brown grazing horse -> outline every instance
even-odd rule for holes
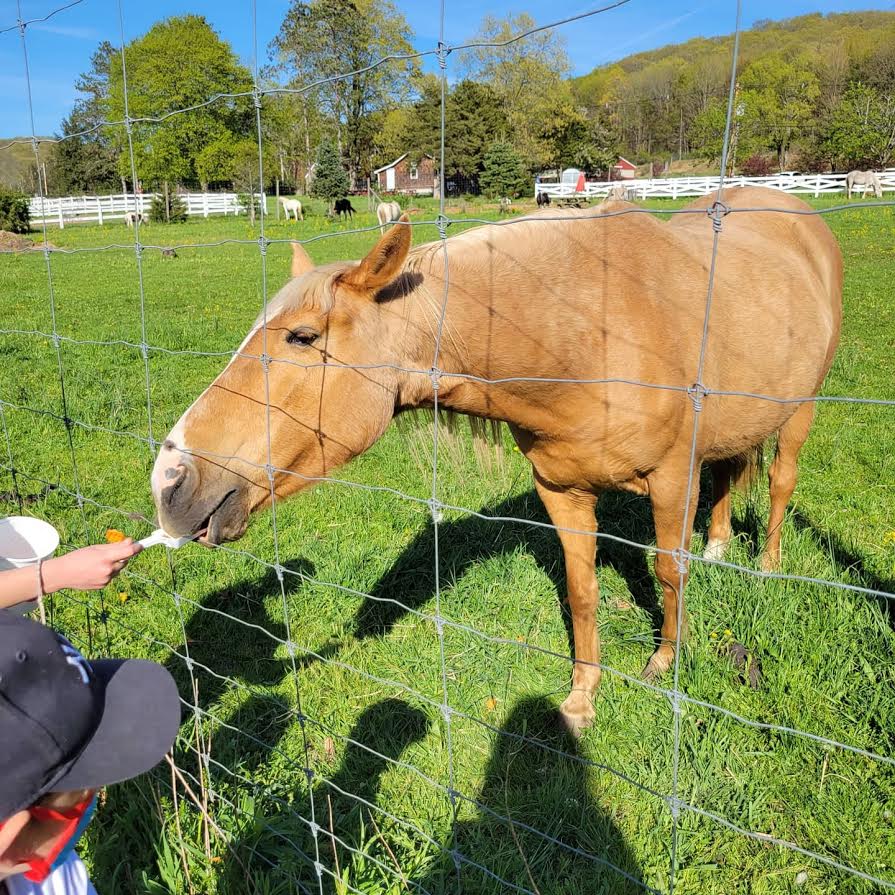
[[[552,221],[533,216],[506,226],[484,226],[448,240],[449,280],[440,355],[439,403],[448,410],[507,422],[520,449],[533,465],[535,484],[562,541],[576,649],[571,691],[561,710],[574,731],[594,719],[592,700],[600,678],[595,562],[596,500],[603,489],[622,489],[650,497],[659,551],[654,566],[665,597],[661,641],[643,673],[650,679],[668,670],[675,653],[681,568],[672,552],[689,545],[698,494],[698,473],[687,492],[693,433],[695,384],[703,329],[713,234],[708,214],[678,215],[668,224],[642,212],[601,217],[573,210]],[[184,414],[159,453],[152,482],[161,524],[173,536],[201,532],[211,544],[241,537],[251,513],[270,504],[272,479],[277,498],[286,498],[371,447],[400,410],[432,406],[434,346],[446,286],[443,247],[440,241],[411,249],[411,229],[404,215],[360,262],[314,266],[300,246],[294,247],[293,278],[268,305],[266,334],[257,322],[228,366]],[[841,324],[842,261],[838,245],[822,217],[784,213],[808,209],[800,199],[775,191],[745,187],[724,192],[723,201],[733,208],[777,207],[777,212],[730,213],[722,222],[702,382],[711,390],[747,392],[784,398],[815,396],[833,360]],[[814,402],[776,403],[748,397],[708,394],[698,417],[695,464],[713,463],[717,493],[709,535],[715,557],[730,537],[729,475],[736,462],[778,432],[776,455],[769,471],[771,506],[764,566],[778,565],[782,517],[796,483],[797,457],[812,422]],[[608,212],[634,208],[613,200],[600,207]],[[642,387],[618,379],[671,386],[678,390]],[[690,206],[708,210],[714,195]],[[268,402],[271,450],[268,458]]]

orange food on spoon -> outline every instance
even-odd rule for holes
[[[127,536],[122,532],[115,529],[107,529],[105,535],[106,543],[116,543],[124,541]]]

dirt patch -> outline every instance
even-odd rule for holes
[[[42,241],[36,244],[34,240],[28,237],[13,233],[8,231],[0,230],[0,252],[10,252],[39,251],[43,249],[44,245]],[[55,248],[52,244],[47,244],[51,250]]]

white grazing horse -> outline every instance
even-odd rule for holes
[[[139,223],[144,226],[147,222],[147,218],[146,215],[138,211],[126,211],[124,217],[125,222],[127,227],[133,227],[135,223]]]
[[[379,203],[376,212],[381,234],[383,233],[386,225],[394,221],[397,221],[401,215],[401,210],[400,206],[396,201]]]
[[[301,202],[295,198],[280,197],[279,199],[284,209],[286,215],[286,219],[290,220],[290,213],[294,214],[295,221],[304,220]]]
[[[846,179],[847,195],[848,200],[852,198],[852,194],[860,191],[862,199],[865,198],[868,190],[872,190],[876,198],[882,198],[882,189],[880,180],[878,174],[872,171],[863,171],[856,170],[849,172]]]

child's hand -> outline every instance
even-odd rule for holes
[[[43,579],[45,593],[51,593],[61,589],[86,590],[94,590],[101,589],[120,573],[129,560],[142,550],[142,546],[129,537],[120,542],[96,545],[76,550],[63,556],[49,560],[43,564]]]

